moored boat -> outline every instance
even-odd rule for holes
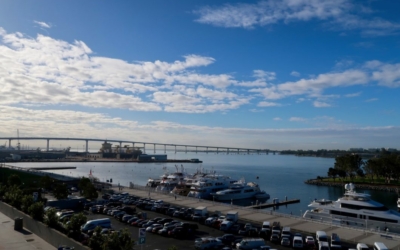
[[[400,233],[400,213],[389,209],[379,202],[372,200],[369,194],[361,193],[356,193],[354,184],[350,183],[345,185],[345,192],[344,196],[335,201],[323,199],[318,200],[318,199],[313,200],[309,206],[311,209],[306,211],[303,216],[305,218],[328,222],[334,224],[338,224],[347,226],[367,228],[375,230],[395,232]]]

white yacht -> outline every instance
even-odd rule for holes
[[[197,179],[191,184],[190,191],[187,196],[190,197],[198,198],[203,199],[208,199],[212,198],[211,193],[213,193],[229,188],[232,184],[236,182],[236,180],[234,180],[227,176],[219,175],[218,175],[214,173],[213,174],[209,174],[204,176]]]
[[[388,209],[382,204],[371,199],[369,194],[355,192],[354,188],[354,184],[350,183],[345,185],[345,192],[344,197],[340,198],[336,201],[326,200],[325,199],[319,200],[315,199],[309,206],[310,210],[307,210],[302,217],[306,218],[323,221],[339,225],[365,228],[373,230],[395,232],[400,233],[400,213],[396,211]]]
[[[268,199],[269,195],[263,191],[261,191],[258,184],[253,182],[249,182],[247,183],[246,184],[244,180],[240,180],[242,181],[237,182],[230,187],[230,188],[210,194],[213,196],[215,200],[234,200],[243,199],[254,198],[258,195],[262,195],[263,199]]]
[[[177,171],[174,173],[168,175],[166,179],[162,179],[160,183],[156,188],[156,191],[167,192],[171,192],[178,184],[183,183],[185,179],[188,175],[184,170],[183,166],[181,164],[181,171],[178,170],[178,166],[175,165]]]

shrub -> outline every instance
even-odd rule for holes
[[[83,213],[79,213],[72,216],[69,223],[67,227],[67,234],[69,237],[78,238],[81,232],[81,226],[87,222],[87,218]]]
[[[34,200],[32,195],[24,195],[21,202],[21,208],[24,213],[28,213],[28,210],[33,203],[34,205]]]
[[[42,202],[37,202],[33,204],[28,208],[28,212],[31,217],[36,220],[42,221],[44,216],[44,207]]]
[[[94,250],[101,249],[105,242],[105,236],[104,236],[100,234],[101,230],[101,227],[97,226],[99,227],[96,227],[92,236],[89,241],[89,242],[88,246],[92,249]]]
[[[23,194],[21,190],[16,186],[11,186],[8,191],[5,192],[4,198],[9,204],[19,210],[21,209]]]
[[[59,227],[59,223],[58,218],[56,214],[57,211],[55,209],[51,208],[52,209],[47,210],[45,214],[44,219],[45,224],[49,226],[50,227],[58,229]]]

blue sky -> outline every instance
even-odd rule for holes
[[[388,147],[397,148],[400,137],[399,91],[400,83],[400,2],[388,0],[376,1],[356,1],[346,0],[328,1],[306,0],[226,1],[6,1],[0,2],[0,104],[2,129],[0,136],[15,136],[18,128],[21,136],[44,136],[106,138],[166,143],[279,149],[335,149]]]

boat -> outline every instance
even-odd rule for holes
[[[156,188],[155,190],[159,192],[170,192],[179,184],[183,182],[187,176],[189,176],[184,170],[183,165],[181,165],[181,170],[180,172],[177,165],[175,165],[176,169],[176,172],[173,173],[168,175],[167,177],[162,179],[160,183]]]
[[[232,184],[236,182],[236,180],[234,180],[227,176],[222,175],[218,175],[214,172],[210,174],[208,174],[198,178],[190,187],[190,191],[187,196],[190,197],[202,199],[210,199],[212,198],[211,193],[213,193],[229,188]]]
[[[397,206],[399,212],[400,210],[400,198],[398,198],[397,202]]]
[[[372,200],[369,194],[356,192],[354,184],[350,183],[345,185],[345,191],[344,196],[335,201],[323,199],[314,199],[308,207],[311,208],[305,212],[303,216],[305,218],[328,222],[334,224],[339,224],[345,226],[368,228],[368,229],[382,231],[387,231],[400,233],[400,213],[389,209],[379,202]]]
[[[214,198],[213,199],[222,201],[231,200],[247,199],[251,198],[255,198],[259,199],[255,196],[260,195],[257,197],[265,197],[263,198],[268,200],[269,196],[265,191],[261,191],[258,184],[254,182],[250,182],[246,183],[244,180],[240,180],[242,181],[237,182],[230,187],[230,188],[213,193],[210,195]]]

